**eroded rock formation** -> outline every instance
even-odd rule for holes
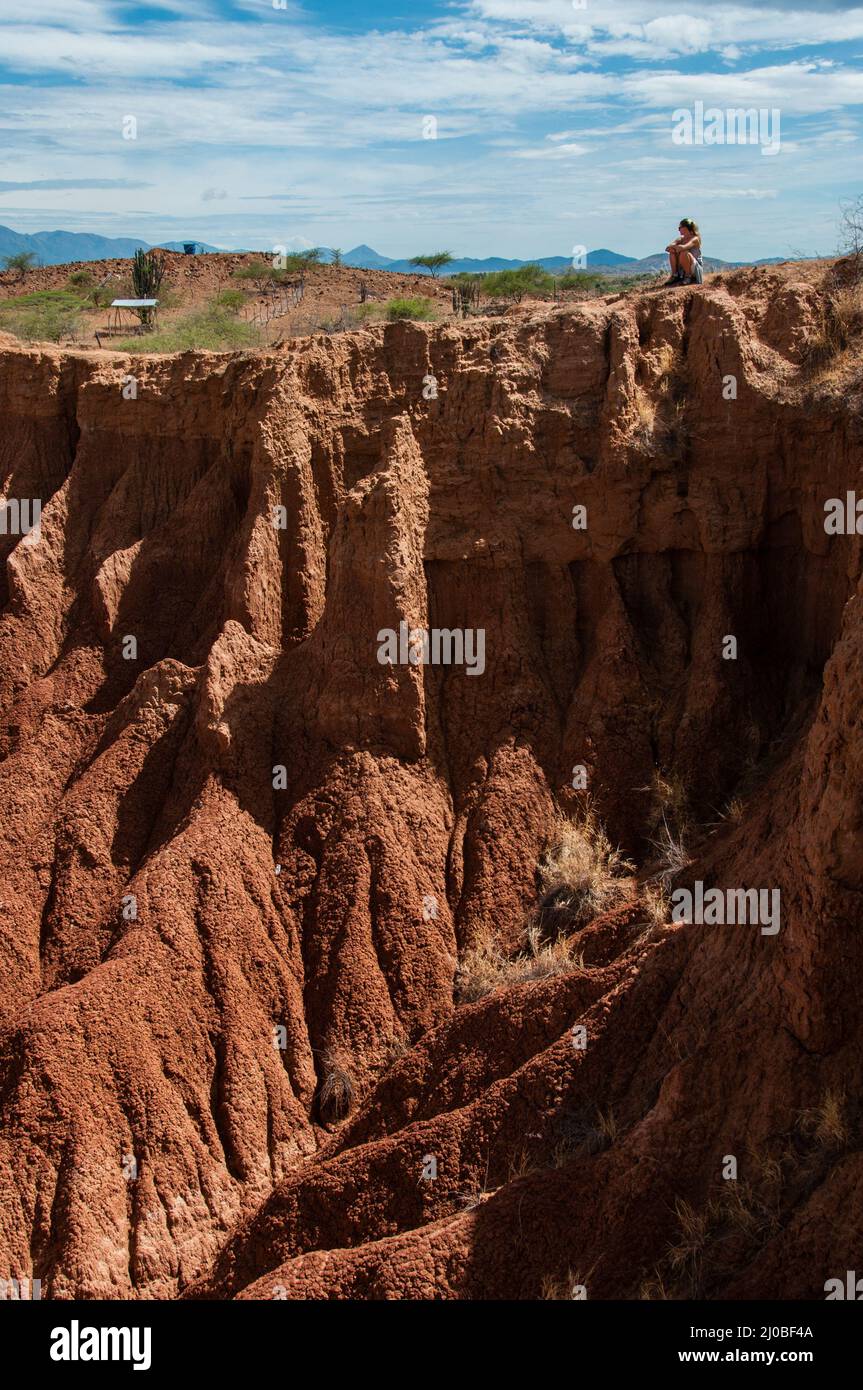
[[[860,1258],[860,934],[863,881],[858,696],[863,680],[859,537],[826,535],[823,503],[858,486],[863,428],[859,378],[832,392],[807,376],[804,350],[819,311],[814,272],[792,267],[738,274],[700,290],[638,296],[449,327],[406,324],[296,343],[269,356],[133,359],[1,346],[2,495],[42,500],[40,535],[0,535],[5,564],[0,625],[0,1021],[0,1274],[42,1278],[43,1297],[534,1297],[579,1276],[595,1298],[694,1292],[712,1296],[808,1298]],[[647,931],[641,896],[583,929],[583,968],[456,1003],[458,959],[491,932],[514,950],[537,895],[536,870],[558,809],[576,810],[578,765],[609,833],[642,868],[655,856],[657,770],[684,788],[694,827],[684,881],[781,889],[782,930],[666,923]],[[400,627],[485,631],[485,670],[380,662],[378,633]],[[681,1252],[681,1227],[702,1222],[697,1256]],[[721,1179],[726,1155],[740,1165],[736,1189]]]

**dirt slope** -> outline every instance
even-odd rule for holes
[[[792,266],[737,274],[705,287],[440,327],[404,324],[294,343],[273,355],[140,358],[0,346],[3,497],[43,499],[39,540],[0,535],[5,565],[0,623],[0,1052],[0,1272],[42,1279],[44,1297],[535,1298],[583,1281],[591,1296],[823,1297],[823,1282],[860,1262],[861,815],[863,640],[859,538],[825,533],[824,502],[859,485],[863,392],[855,356],[815,379],[803,360],[820,312],[815,269]],[[755,926],[656,925],[641,892],[581,933],[582,967],[455,1004],[457,961],[492,932],[514,948],[537,894],[536,871],[559,807],[578,810],[572,770],[580,765],[608,833],[643,867],[655,857],[657,768],[690,806],[687,883],[781,889],[782,930],[766,936]],[[378,633],[408,625],[485,631],[485,669],[381,664]],[[738,1159],[738,1182],[722,1181],[727,1155]]]
[[[324,324],[336,322],[359,306],[363,289],[369,305],[382,305],[394,298],[429,298],[437,316],[451,314],[453,292],[443,281],[430,277],[323,264],[308,269],[301,301],[284,313],[268,308],[275,316],[266,324],[264,341],[275,342],[281,337],[319,332]],[[268,256],[248,253],[229,253],[188,256],[172,252],[160,252],[166,268],[158,320],[161,327],[169,326],[185,316],[214,303],[221,291],[243,288],[247,300],[241,316],[249,319],[268,302],[265,296],[258,295],[248,281],[234,279],[236,270],[267,261]],[[102,286],[113,297],[134,296],[131,280],[132,260],[114,259],[32,268],[23,277],[14,271],[0,271],[0,302],[46,290],[68,289],[70,275],[85,272],[90,286]],[[112,317],[107,307],[81,309],[77,337],[79,347],[96,350],[95,332],[108,324]],[[128,315],[128,327],[135,322],[134,316]]]

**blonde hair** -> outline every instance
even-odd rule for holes
[[[698,225],[692,219],[686,218],[682,218],[679,225],[687,228],[693,236],[700,236],[700,231]]]

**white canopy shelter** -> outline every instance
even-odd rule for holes
[[[101,348],[101,337],[118,335],[141,334],[152,328],[159,300],[155,298],[125,299],[117,298],[112,301],[110,307],[111,311],[108,326],[95,332],[97,342]],[[136,322],[130,324],[128,319],[124,319],[124,314],[136,315]]]

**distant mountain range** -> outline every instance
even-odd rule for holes
[[[393,259],[382,256],[366,245],[361,245],[343,255],[343,263],[356,268],[385,270],[398,273],[427,274],[422,268],[412,266],[409,259]],[[485,273],[517,268],[529,262],[524,260],[489,257],[484,259],[456,258],[446,269],[446,273],[458,273],[462,272]],[[624,256],[606,249],[587,252],[586,261],[588,266],[621,269],[637,264],[634,258]],[[550,272],[562,272],[572,264],[572,258],[564,256],[539,257],[529,263],[537,263]],[[331,259],[332,252],[324,248],[325,259]]]
[[[151,249],[151,243],[135,238],[110,238],[94,234],[57,231],[24,234],[0,225],[0,258],[23,252],[32,252],[41,265],[54,265],[80,261],[128,258],[139,248]],[[600,268],[607,273],[633,275],[657,273],[667,266],[666,253],[657,253],[641,259],[625,256],[605,248],[587,252],[586,259],[587,268]],[[384,270],[397,273],[426,274],[422,269],[412,266],[408,258],[398,259],[384,257],[366,245],[360,245],[342,255],[343,264],[355,268]],[[456,258],[447,268],[445,273],[473,272],[482,273],[517,268],[529,262],[524,260],[489,257],[484,259]],[[784,258],[775,257],[753,262],[728,262],[705,256],[705,269],[712,271],[733,268],[740,265],[780,263]],[[572,258],[565,256],[536,257],[536,262],[551,273],[561,273],[572,265]],[[185,245],[181,240],[157,244],[160,249],[182,251]],[[198,253],[216,252],[222,249],[202,242],[195,242]],[[323,261],[330,262],[334,253],[330,248],[321,248]],[[272,248],[267,248],[260,254],[272,254]]]
[[[585,258],[587,269],[600,269],[609,274],[633,275],[654,274],[667,268],[669,259],[664,251],[640,259],[626,256],[604,248],[588,252]],[[409,259],[391,259],[381,256],[371,248],[362,245],[342,255],[344,265],[366,269],[377,269],[400,273],[425,274],[430,273],[411,265]],[[485,259],[455,258],[443,273],[455,274],[461,272],[486,273],[518,268],[528,261],[490,257]],[[750,262],[730,262],[704,256],[705,271],[714,271],[734,268],[744,265],[779,264],[786,258],[776,257]],[[563,256],[537,257],[529,263],[536,263],[551,273],[561,274],[573,265],[572,257]],[[325,260],[331,259],[333,253],[322,247]]]
[[[0,226],[0,258],[23,252],[33,253],[41,265],[53,265],[81,261],[128,258],[139,248],[150,249],[150,243],[138,238],[111,238],[96,234],[67,232],[61,230],[29,234],[19,233],[5,226]],[[183,242],[160,243],[160,248],[178,251],[183,251]],[[214,252],[219,248],[197,241],[197,251]]]

